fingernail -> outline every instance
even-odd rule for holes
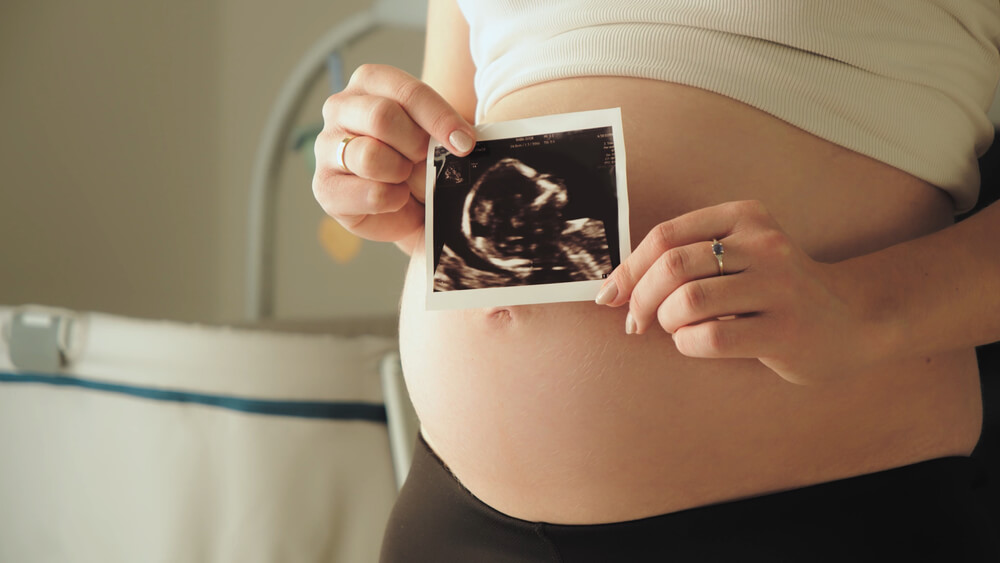
[[[635,321],[633,317],[629,311],[626,317],[626,335],[632,335],[637,333],[637,326]]]
[[[602,287],[596,297],[595,301],[597,305],[605,305],[614,301],[618,295],[618,291],[617,284],[611,280]]]
[[[460,130],[456,130],[450,134],[449,139],[450,143],[460,152],[464,153],[470,151],[474,146],[474,141],[468,134]]]

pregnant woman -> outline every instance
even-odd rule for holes
[[[422,428],[413,466],[386,531],[382,561],[877,561],[927,557],[952,561],[997,560],[1000,550],[979,504],[977,469],[969,455],[981,434],[982,406],[974,346],[1000,339],[1000,209],[995,205],[954,226],[953,215],[974,205],[979,185],[976,161],[993,139],[987,114],[1000,73],[1000,5],[994,0],[699,1],[431,0],[423,80],[386,66],[363,66],[324,107],[325,129],[317,144],[316,198],[328,213],[359,236],[396,243],[412,256],[401,304],[400,343],[405,376]],[[593,302],[427,312],[423,211],[426,149],[431,136],[460,156],[472,150],[476,123],[620,106],[626,143],[633,255],[615,270]]]

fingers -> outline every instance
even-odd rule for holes
[[[319,173],[314,177],[313,188],[314,197],[327,214],[334,217],[341,216],[392,213],[402,208],[410,197],[410,187],[406,184],[395,184],[375,182],[351,175],[338,175],[336,185],[331,186],[329,179]]]
[[[475,130],[449,103],[430,87],[402,70],[382,65],[364,65],[355,72],[345,90],[329,97],[323,107],[324,127],[315,144],[317,166],[313,181],[314,195],[325,211],[354,233],[373,240],[396,241],[411,235],[422,226],[423,218],[421,203],[424,198],[424,182],[425,164],[429,139],[433,137],[455,154],[465,155],[474,148]]]
[[[700,358],[753,358],[761,356],[769,349],[766,335],[772,332],[769,328],[773,323],[767,315],[758,315],[753,317],[740,317],[721,320],[715,319],[697,324],[686,326],[673,333],[674,344],[679,352],[686,356]]]
[[[712,338],[729,333],[717,332],[719,319],[753,319],[768,314],[784,297],[775,283],[775,274],[785,260],[779,256],[783,234],[759,202],[735,202],[694,211],[658,225],[643,240],[632,255],[618,267],[599,294],[598,303],[615,306],[627,303],[629,308],[625,332],[640,334],[658,325],[671,334],[686,332],[687,337]],[[762,275],[754,269],[763,264],[769,270],[768,275]],[[687,332],[692,327],[699,327],[695,332]]]
[[[373,137],[357,137],[351,140],[346,147],[341,147],[342,139],[323,131],[317,138],[315,146],[317,170],[323,170],[331,173],[355,176],[376,182],[396,184],[406,181],[413,169],[413,163],[391,147]],[[338,160],[341,156],[348,170],[342,168]]]
[[[727,236],[741,230],[742,225],[748,222],[770,221],[765,208],[757,201],[727,203],[690,212],[658,225],[644,238],[628,259],[615,270],[604,285],[614,284],[616,295],[614,299],[603,304],[614,306],[622,305],[631,298],[633,290],[642,278],[665,253],[678,248],[699,243],[706,244],[709,262],[702,259],[702,263],[715,263],[715,273],[718,273],[718,264],[711,252],[710,243],[713,239],[725,240]],[[675,253],[665,260],[677,262],[689,261],[696,251],[683,254]],[[724,259],[727,270],[732,271],[728,254]],[[698,270],[688,268],[693,273]]]
[[[661,326],[669,332],[686,323],[677,324],[674,320],[667,322],[657,314],[664,309],[661,304],[677,304],[680,311],[691,312],[682,319],[691,322],[711,317],[748,312],[756,309],[719,310],[702,307],[706,305],[718,307],[713,299],[723,278],[719,278],[719,263],[712,251],[712,241],[704,241],[668,250],[660,255],[636,284],[629,298],[629,309],[637,331],[641,333],[659,319]],[[740,252],[740,245],[732,239],[723,239],[725,271],[729,274],[739,273],[746,268],[744,261],[746,253]],[[734,307],[735,303],[726,306]]]
[[[406,182],[409,187],[410,192],[417,201],[423,204],[426,198],[426,168],[427,164],[425,159],[416,163],[413,168],[410,178]]]
[[[717,277],[698,280],[685,284],[669,295],[653,309],[652,317],[637,318],[637,309],[629,309],[636,321],[638,334],[652,326],[659,325],[665,331],[672,334],[687,326],[691,326],[716,319],[759,313],[767,310],[773,301],[773,292],[758,276],[746,275],[732,278]]]
[[[471,151],[474,146],[475,133],[473,127],[445,100],[434,89],[402,70],[384,65],[363,65],[356,70],[348,84],[347,93],[370,95],[386,99],[398,105],[416,125],[454,153],[464,155]],[[388,122],[399,117],[388,111],[388,106],[381,106],[386,113]],[[390,142],[390,144],[405,154],[407,150]]]
[[[402,208],[395,211],[383,213],[362,215],[331,215],[349,231],[358,236],[371,240],[383,242],[396,242],[410,236],[423,226],[424,216],[424,207],[413,198],[408,198]]]
[[[368,137],[381,140],[410,162],[426,159],[429,134],[413,121],[398,103],[390,99],[372,95],[344,96],[338,104],[331,106],[327,113],[326,119],[337,124],[347,134],[359,137]]]

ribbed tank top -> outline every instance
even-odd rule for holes
[[[974,206],[979,191],[978,159],[992,143],[994,128],[987,115],[1000,75],[1000,0],[458,0],[470,27],[470,48],[476,67],[477,117],[479,121],[497,100],[514,91],[544,81],[583,76],[618,76],[647,78],[695,86],[736,99],[825,139],[908,172],[950,193],[958,213]]]

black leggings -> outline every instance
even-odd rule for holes
[[[982,508],[984,477],[975,460],[964,457],[941,458],[876,473],[748,499],[734,501],[631,521],[597,525],[563,525],[524,521],[504,515],[475,498],[456,479],[423,440],[419,438],[412,467],[389,521],[382,546],[381,563],[609,562],[680,561],[856,562],[863,561],[1000,561],[1000,543]]]

